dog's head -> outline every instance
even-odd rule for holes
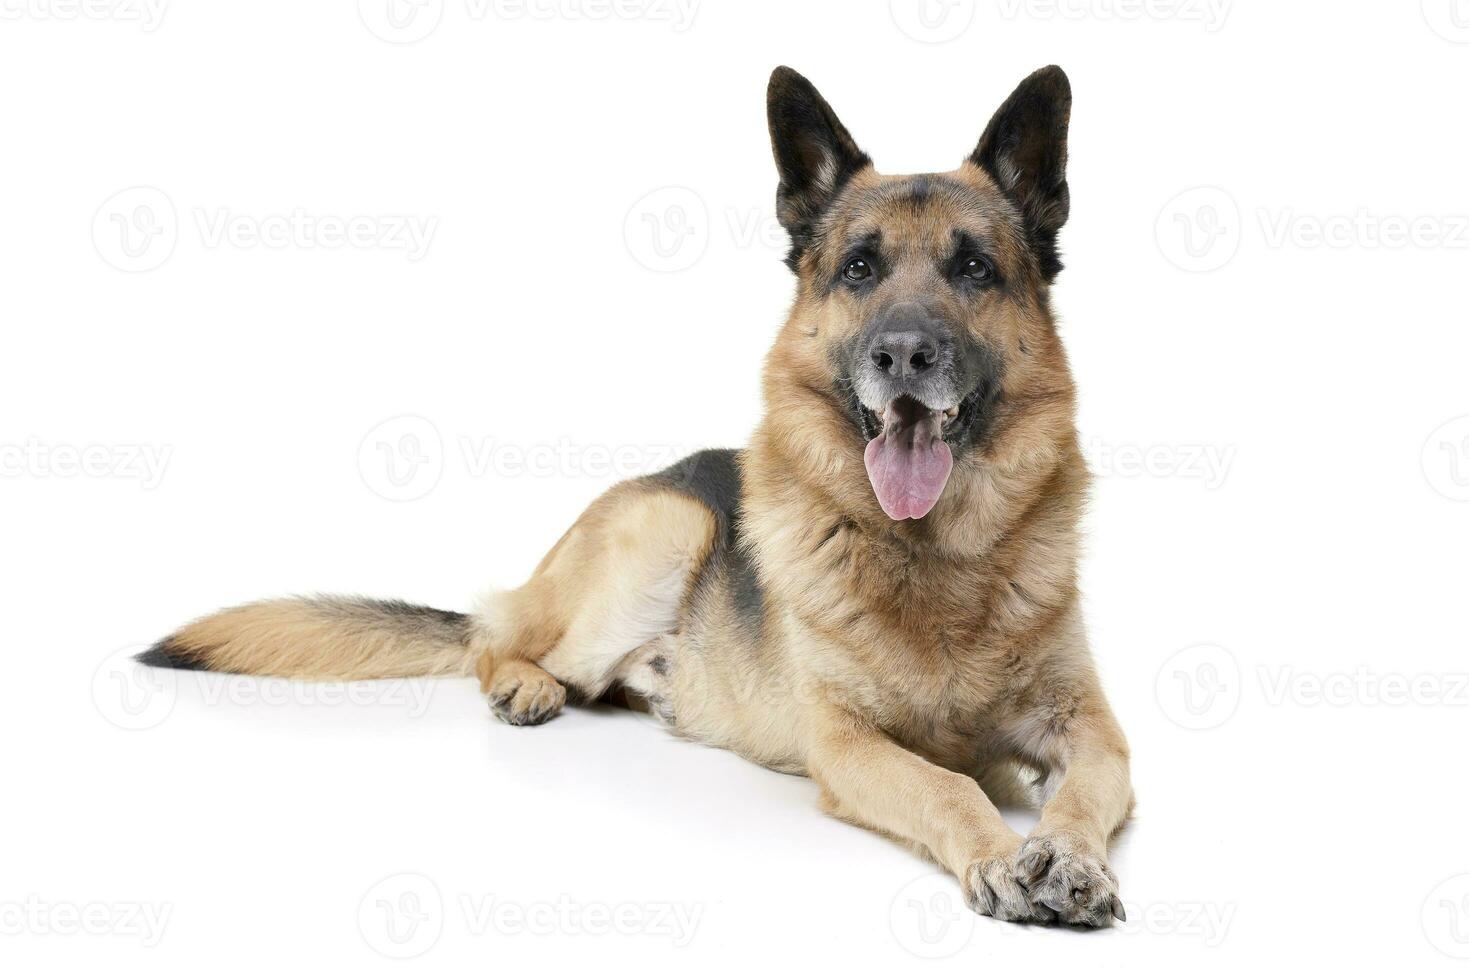
[[[1070,95],[1068,79],[1058,67],[1043,68],[1024,80],[993,116],[970,156],[953,172],[912,176],[880,176],[822,96],[803,76],[783,66],[772,73],[768,93],[769,125],[779,177],[776,211],[792,242],[788,263],[801,282],[797,304],[770,366],[808,390],[824,391],[843,414],[850,438],[866,440],[864,462],[881,510],[895,520],[925,517],[957,473],[970,473],[995,446],[1006,411],[1040,392],[1065,392],[1069,408],[1070,381],[1047,309],[1048,286],[1061,268],[1055,239],[1070,210],[1065,172]]]

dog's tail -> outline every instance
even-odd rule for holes
[[[318,596],[272,600],[226,609],[187,625],[138,656],[139,661],[150,666],[301,678],[342,680],[439,675],[470,675],[473,671],[470,616],[398,601],[336,596]]]

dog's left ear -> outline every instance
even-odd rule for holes
[[[780,181],[777,193],[777,217],[792,238],[792,252],[787,261],[794,268],[800,253],[810,244],[815,223],[848,179],[870,163],[829,105],[809,81],[789,67],[776,67],[770,78],[767,95],[769,132]]]
[[[1053,65],[1034,72],[1018,86],[990,121],[970,159],[987,172],[1020,209],[1041,264],[1042,273],[1049,282],[1062,268],[1055,241],[1069,214],[1069,192],[1065,174],[1067,157],[1067,134],[1072,99],[1069,79],[1059,67]]]

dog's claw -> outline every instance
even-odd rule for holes
[[[1044,874],[1047,865],[1049,861],[1049,855],[1041,850],[1035,850],[1028,853],[1023,853],[1017,863],[1017,868],[1023,880],[1027,886],[1036,884]]]

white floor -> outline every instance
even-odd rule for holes
[[[1139,817],[1114,854],[1130,919],[1107,934],[1019,928],[970,915],[955,884],[897,846],[818,814],[811,782],[762,770],[722,751],[676,741],[645,717],[614,708],[573,709],[543,728],[516,729],[493,722],[470,680],[311,686],[132,668],[118,654],[93,676],[92,700],[14,697],[30,744],[7,753],[12,790],[6,809],[7,896],[5,949],[18,975],[194,976],[203,968],[227,976],[327,973],[399,977],[409,956],[431,970],[519,975],[548,969],[728,976],[757,970],[844,969],[859,975],[1035,968],[1130,973],[1144,964],[1216,975],[1260,964],[1270,949],[1297,948],[1317,964],[1446,976],[1458,964],[1429,947],[1419,904],[1443,874],[1434,841],[1459,823],[1462,813],[1417,818],[1403,833],[1363,823],[1338,809],[1395,783],[1390,759],[1365,756],[1333,773],[1312,750],[1349,734],[1336,725],[1278,752],[1251,751],[1223,733],[1197,740],[1156,711],[1130,719],[1138,752]],[[16,682],[71,683],[82,694],[89,678],[71,665],[30,663]],[[92,916],[106,935],[85,935]],[[1298,724],[1282,720],[1282,739]]]

